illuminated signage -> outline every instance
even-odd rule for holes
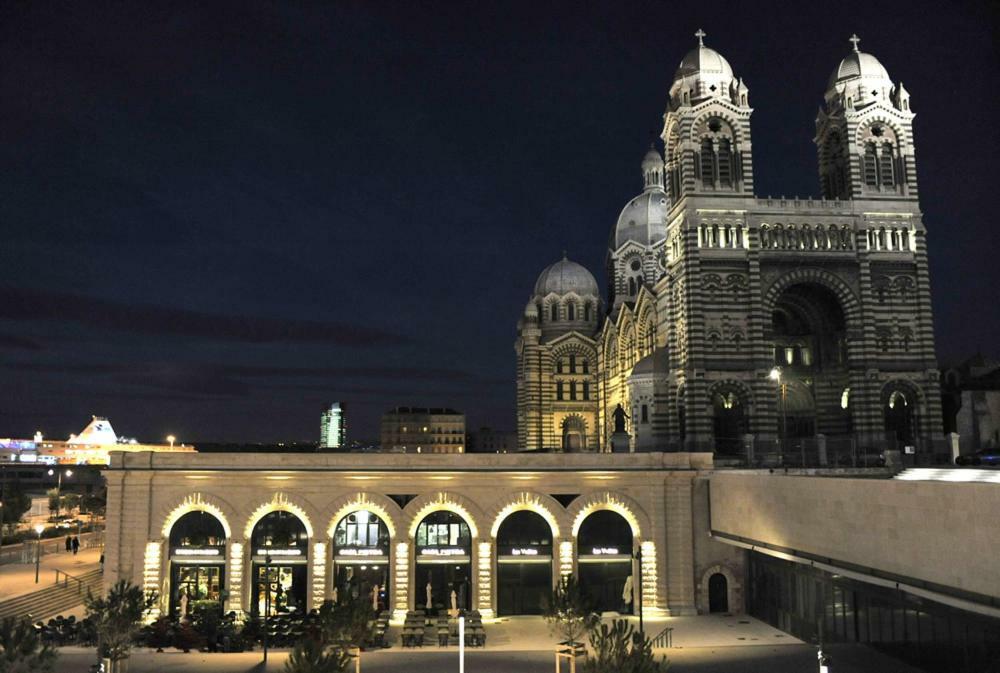
[[[610,547],[596,547],[592,549],[592,555],[619,555],[619,549]]]
[[[216,548],[203,549],[195,548],[179,548],[174,550],[174,555],[179,556],[216,556],[220,555],[220,550]]]
[[[256,554],[260,556],[298,556],[302,555],[302,551],[298,549],[284,549],[262,548],[256,550]]]
[[[337,553],[338,556],[349,556],[358,557],[363,556],[367,557],[372,556],[385,556],[386,552],[380,549],[374,548],[361,548],[357,549],[349,548],[347,549],[339,549]]]
[[[531,548],[515,548],[511,550],[511,555],[516,556],[538,556],[538,550]]]
[[[421,555],[432,556],[462,556],[466,555],[466,550],[459,548],[425,548],[420,551]]]

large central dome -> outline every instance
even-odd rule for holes
[[[544,296],[553,293],[563,295],[573,292],[579,296],[598,296],[598,285],[593,275],[584,266],[569,260],[565,257],[543,270],[538,279],[535,286],[535,295]]]

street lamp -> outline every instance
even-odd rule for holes
[[[176,440],[175,436],[171,434],[166,437],[166,441],[170,444],[170,447],[173,448]]]
[[[67,469],[63,472],[58,472],[57,493],[57,505],[56,516],[60,516],[61,504],[61,482],[64,473],[67,478],[72,476],[73,473],[71,469]],[[56,472],[52,469],[48,469],[48,476],[53,476]]]
[[[783,378],[781,368],[776,366],[769,371],[769,378],[780,385],[781,399],[781,424],[780,443],[782,458],[782,463],[784,460],[784,453],[787,431],[786,423],[787,424],[786,412],[787,404],[787,384]]]
[[[33,527],[38,536],[36,544],[36,564],[35,583],[39,584],[40,558],[40,549],[41,535],[45,528],[43,524],[37,524]]]
[[[639,633],[640,643],[644,636],[643,605],[642,588],[642,549],[640,545],[633,556],[638,563],[638,574],[639,578],[638,585],[639,621]]]

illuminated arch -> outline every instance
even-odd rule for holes
[[[332,506],[334,512],[329,521],[327,529],[327,537],[332,538],[338,525],[343,518],[354,512],[364,510],[369,511],[376,515],[385,523],[391,539],[395,541],[402,511],[394,501],[382,495],[364,492],[359,492],[354,494],[345,495],[335,501]]]
[[[314,541],[314,530],[310,518],[304,509],[298,505],[289,501],[287,495],[277,491],[269,500],[259,505],[250,516],[244,529],[244,537],[249,540],[252,536],[254,527],[263,517],[272,512],[281,511],[292,513],[302,521],[309,539]]]
[[[820,285],[831,291],[837,299],[844,316],[845,321],[849,328],[856,329],[862,324],[860,304],[854,292],[846,282],[836,275],[828,271],[814,267],[800,267],[781,275],[765,292],[762,299],[762,308],[766,316],[771,314],[783,292],[793,285],[813,283]]]
[[[468,499],[456,494],[447,492],[441,492],[432,494],[421,496],[408,503],[403,514],[409,519],[409,525],[407,530],[409,538],[415,538],[417,528],[423,519],[428,515],[436,511],[449,511],[461,516],[469,527],[472,538],[479,538],[478,524],[483,518],[478,508]]]
[[[172,527],[185,514],[196,511],[201,511],[211,514],[221,523],[227,539],[232,539],[232,530],[228,518],[225,514],[221,505],[221,501],[215,502],[215,498],[208,499],[200,491],[187,496],[164,517],[164,522],[161,532],[162,538],[169,538]]]
[[[521,511],[531,511],[541,516],[548,524],[551,530],[553,539],[559,538],[562,529],[556,513],[563,509],[555,499],[548,495],[527,491],[522,491],[500,501],[490,510],[490,518],[493,522],[490,531],[490,536],[495,539],[504,520],[513,513]]]
[[[571,531],[574,538],[578,535],[582,523],[592,513],[599,510],[609,510],[617,513],[627,520],[632,530],[633,538],[641,538],[644,531],[651,531],[651,527],[647,516],[640,506],[632,499],[621,494],[607,491],[592,494],[574,501],[570,508],[570,514],[573,522]]]

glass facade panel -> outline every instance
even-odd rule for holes
[[[747,597],[747,609],[749,613],[803,640],[816,642],[821,622],[825,642],[865,642],[891,655],[918,666],[929,673],[980,673],[999,670],[996,663],[1000,660],[1000,620],[965,611],[889,588],[852,580],[801,564],[751,552],[749,558]],[[795,586],[803,599],[795,600]]]

